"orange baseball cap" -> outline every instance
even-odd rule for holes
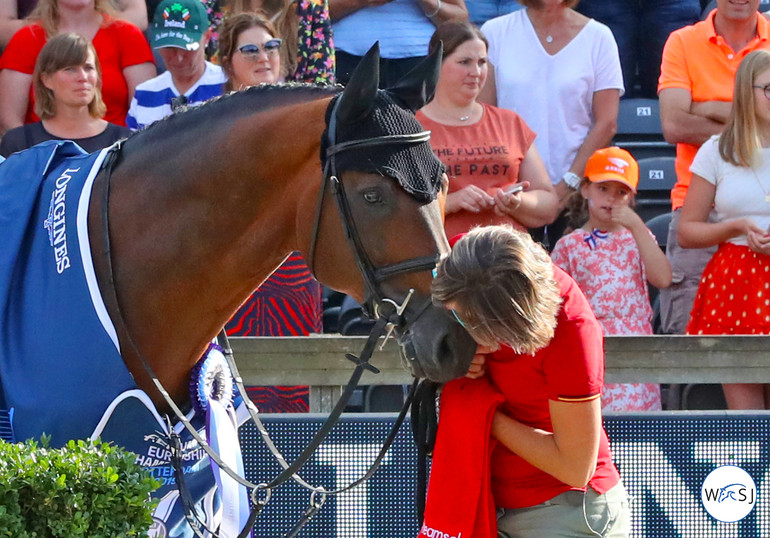
[[[639,176],[639,168],[637,163],[630,153],[620,148],[614,147],[603,148],[594,152],[587,162],[584,175],[592,182],[597,183],[612,181],[620,182],[626,185],[635,193],[638,184]]]

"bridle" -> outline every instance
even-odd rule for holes
[[[312,272],[327,182],[335,197],[341,222],[364,281],[365,309],[375,322],[360,355],[345,354],[355,364],[355,368],[336,405],[313,439],[294,462],[289,464],[272,441],[258,415],[258,410],[248,398],[224,330],[219,334],[218,339],[243,401],[263,440],[284,470],[270,482],[256,484],[240,476],[227,465],[201,436],[167,392],[155,374],[128,328],[120,306],[115,285],[111,249],[109,218],[110,181],[112,169],[119,159],[121,144],[117,143],[109,151],[102,166],[104,177],[103,197],[101,210],[107,274],[107,287],[115,304],[116,316],[130,345],[158,391],[188,432],[216,465],[241,485],[251,490],[250,498],[253,506],[247,522],[237,538],[245,538],[251,531],[257,517],[269,500],[272,489],[291,479],[311,491],[309,506],[286,537],[294,537],[322,506],[327,496],[346,492],[371,477],[384,458],[402,425],[420,382],[416,379],[396,420],[379,453],[364,475],[344,487],[331,491],[309,484],[297,474],[328,435],[344,410],[364,371],[379,372],[369,361],[381,336],[387,332],[386,339],[396,327],[404,332],[431,304],[429,297],[409,322],[405,318],[404,313],[414,290],[410,291],[400,304],[383,293],[380,284],[386,280],[400,274],[433,270],[438,260],[434,257],[419,257],[379,267],[373,265],[357,230],[344,187],[337,175],[335,156],[344,151],[388,144],[405,145],[427,143],[430,137],[429,131],[403,135],[390,135],[336,143],[338,97],[328,106],[333,106],[329,122],[326,161],[315,213],[315,221],[309,255],[309,266]],[[169,421],[169,432],[173,466],[185,517],[197,537],[205,538],[200,526],[212,536],[219,536],[199,520],[181,469],[181,444]]]
[[[410,134],[381,136],[337,143],[336,139],[337,133],[338,109],[342,100],[339,95],[331,104],[332,108],[328,129],[328,145],[325,152],[325,157],[323,181],[318,196],[314,218],[314,226],[309,251],[308,266],[314,273],[315,261],[315,251],[320,230],[321,219],[327,183],[336,201],[341,222],[347,239],[355,258],[357,267],[363,277],[364,287],[364,302],[362,306],[369,317],[377,319],[379,310],[385,306],[383,302],[394,304],[393,299],[388,299],[381,289],[380,284],[387,279],[405,273],[433,270],[439,260],[434,256],[418,257],[379,267],[373,264],[360,237],[344,186],[337,173],[336,156],[343,152],[387,145],[414,145],[429,142],[431,131],[423,131]]]

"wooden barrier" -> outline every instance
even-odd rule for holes
[[[709,337],[683,336],[628,336],[624,337],[606,337],[606,382],[705,383],[756,382],[770,383],[770,336],[731,336]],[[240,337],[230,339],[235,358],[246,385],[307,385],[311,387],[310,402],[311,412],[329,412],[354,368],[345,357],[346,352],[358,355],[363,348],[366,338],[335,335],[318,335],[307,337]],[[366,385],[411,383],[411,376],[402,365],[396,341],[390,339],[381,351],[375,353],[371,362],[381,370],[380,374],[364,373],[360,384]]]

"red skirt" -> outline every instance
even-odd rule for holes
[[[749,247],[726,243],[722,243],[704,270],[685,334],[697,335],[701,334],[714,335],[737,334],[741,335],[760,334],[770,334],[770,256],[754,252]]]

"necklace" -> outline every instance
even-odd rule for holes
[[[759,178],[757,174],[756,169],[752,168],[753,175],[758,185],[765,196],[764,197],[766,203],[770,203],[770,194],[764,187]]]
[[[465,115],[467,116],[463,116],[459,117],[459,120],[464,122],[470,119],[470,115]]]
[[[545,41],[548,43],[552,43],[553,41],[553,37],[551,35],[547,35]]]

